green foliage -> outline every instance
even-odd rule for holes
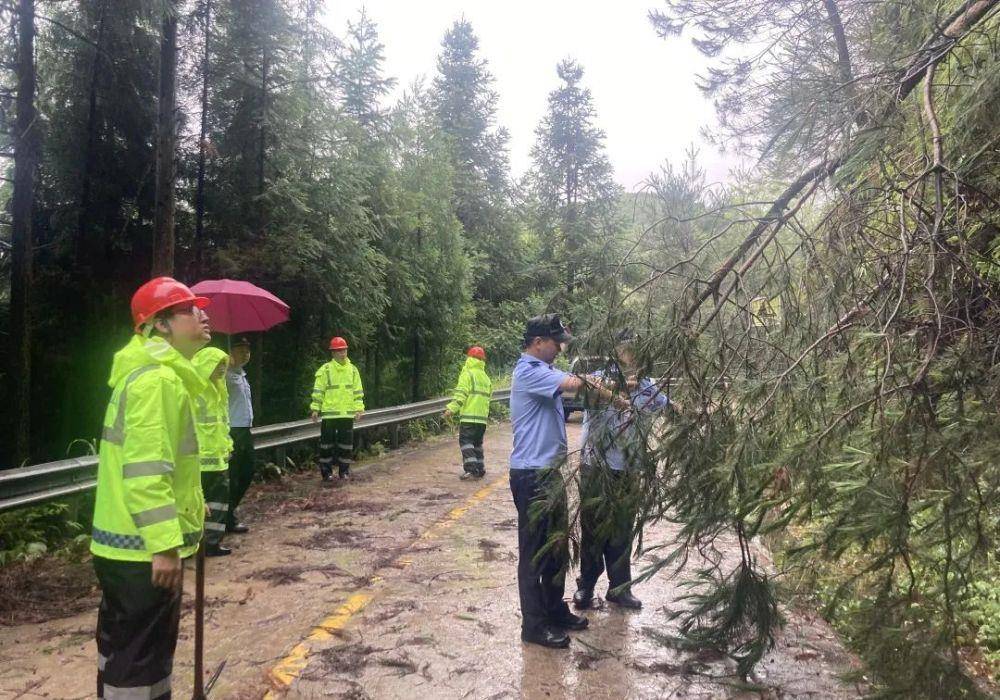
[[[294,309],[290,321],[268,333],[250,371],[261,401],[258,423],[302,417],[315,367],[326,358],[325,343],[334,333],[348,337],[374,406],[436,395],[450,387],[453,369],[470,343],[485,344],[497,368],[517,358],[508,331],[545,306],[552,291],[531,281],[531,249],[511,201],[506,133],[496,123],[496,91],[471,26],[460,21],[447,33],[432,90],[415,87],[394,104],[389,101],[396,80],[384,72],[384,49],[375,24],[362,12],[337,35],[322,24],[322,3],[312,0],[198,0],[185,6],[180,21],[177,247],[175,276],[186,282],[222,277],[252,280],[283,298]],[[161,3],[150,0],[82,0],[51,7],[52,22],[38,23],[38,103],[44,139],[36,199],[34,345],[39,372],[32,393],[36,460],[61,457],[58,447],[79,436],[96,439],[110,388],[105,385],[111,356],[129,337],[128,299],[150,270],[154,187],[154,145]],[[206,155],[203,232],[196,232],[196,185],[201,148]],[[5,285],[0,291],[0,358],[7,352]],[[5,250],[0,246],[0,275],[7,279]],[[196,135],[203,115],[207,133],[203,144]],[[9,68],[2,72],[3,83],[13,85]],[[207,82],[207,99],[202,116],[202,85]]]
[[[64,502],[56,502],[31,508],[0,514],[0,566],[16,561],[26,561],[43,555],[65,545],[68,539],[81,538],[89,541],[88,535],[84,534],[82,525],[68,518],[71,511],[70,505]]]

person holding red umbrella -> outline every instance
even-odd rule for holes
[[[254,416],[251,388],[244,369],[251,357],[250,342],[246,337],[238,334],[263,332],[288,320],[290,310],[287,304],[267,290],[246,281],[226,279],[200,281],[191,288],[193,292],[211,300],[212,313],[209,319],[212,331],[229,335],[229,364],[226,374],[230,428],[233,449],[229,464],[229,506],[226,522],[226,533],[246,533],[250,529],[237,518],[237,508],[253,480],[255,465],[253,436],[251,432]]]
[[[344,338],[338,336],[331,339],[329,347],[333,359],[317,369],[310,407],[313,422],[322,419],[321,429],[319,466],[322,479],[325,483],[332,479],[332,464],[337,464],[340,479],[348,479],[353,461],[353,431],[354,421],[361,416],[364,410],[364,393],[359,371],[348,359],[348,344]]]

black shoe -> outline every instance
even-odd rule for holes
[[[616,594],[613,594],[609,591],[605,597],[608,602],[624,608],[637,610],[642,608],[642,602],[634,596],[628,591]]]
[[[349,469],[343,469],[339,471],[339,478],[342,479],[349,479],[350,477],[350,473]]]
[[[477,478],[477,475],[471,472],[464,472],[459,478],[464,481],[471,480]]]
[[[321,476],[323,482],[330,482],[332,479],[332,474],[328,473],[322,473]]]
[[[229,548],[225,547],[220,544],[206,545],[205,556],[208,557],[217,557],[230,555],[233,551]]]
[[[563,649],[568,647],[570,643],[570,639],[563,631],[546,627],[535,632],[531,633],[522,630],[521,638],[523,642],[537,645],[549,648],[556,648]]]
[[[249,527],[242,523],[238,522],[230,525],[227,525],[226,530],[227,533],[244,534],[249,532]]]
[[[593,587],[587,587],[579,584],[578,588],[573,597],[573,604],[576,609],[588,609],[591,607],[593,599]]]
[[[589,621],[586,617],[575,615],[567,610],[563,616],[549,619],[550,624],[561,629],[576,631],[587,629],[589,625]]]

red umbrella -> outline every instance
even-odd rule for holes
[[[269,292],[248,282],[235,280],[224,279],[202,281],[191,288],[194,293],[211,299],[211,304],[207,310],[211,330],[227,334],[264,331],[289,319],[289,306]]]

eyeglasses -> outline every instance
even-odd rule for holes
[[[184,315],[190,315],[199,318],[207,318],[207,313],[202,309],[193,304],[189,305],[183,305],[175,307],[171,307],[169,310],[169,316]]]

